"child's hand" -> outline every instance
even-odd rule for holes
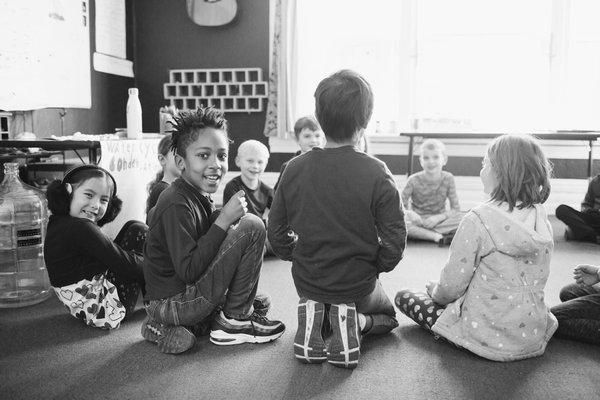
[[[446,219],[446,218],[445,214],[436,214],[438,215],[433,215],[424,219],[422,223],[422,226],[428,229],[431,229]]]
[[[595,266],[586,264],[582,264],[577,266],[574,270],[574,278],[576,283],[591,286],[599,282],[600,282],[600,277],[599,275],[600,267]]]
[[[412,210],[406,210],[405,214],[408,220],[412,223],[417,226],[421,226],[423,225],[423,221],[420,215],[415,212]]]
[[[215,224],[222,228],[226,232],[230,225],[231,225],[240,219],[247,211],[247,204],[244,191],[240,190],[232,196],[230,200],[223,206],[219,215],[215,221]]]

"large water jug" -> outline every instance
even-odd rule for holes
[[[4,170],[5,177],[0,186],[0,308],[19,307],[35,304],[47,299],[51,294],[49,281],[43,256],[43,246],[48,218],[47,201],[43,192],[23,183],[18,177],[18,163],[4,163]]]

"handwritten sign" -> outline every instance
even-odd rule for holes
[[[147,186],[161,169],[157,156],[160,137],[151,139],[131,140],[113,140],[101,141],[101,157],[99,165],[109,171],[114,177],[117,183],[118,196],[123,200],[123,209],[115,221],[103,227],[102,230],[109,236],[114,238],[125,222],[132,220],[146,221],[145,209],[147,196]]]

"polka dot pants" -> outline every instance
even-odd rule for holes
[[[141,291],[143,291],[143,277],[141,281],[126,279],[109,269],[106,276],[109,281],[115,285],[120,300],[126,310],[126,318],[132,314],[138,300]],[[128,221],[120,231],[115,239],[115,243],[125,250],[129,251],[133,251],[137,253],[142,253],[148,230],[147,224],[137,221]]]
[[[395,303],[398,309],[404,314],[413,320],[422,327],[428,330],[433,326],[445,308],[442,306],[434,302],[428,294],[421,292],[405,289],[397,292],[395,299]]]

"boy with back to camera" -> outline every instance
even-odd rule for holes
[[[274,340],[282,335],[285,327],[280,321],[271,321],[259,312],[255,299],[262,262],[265,236],[264,223],[254,215],[247,213],[243,190],[237,193],[216,213],[210,195],[216,192],[221,180],[227,172],[228,150],[227,122],[220,111],[210,108],[200,108],[193,111],[182,111],[175,118],[172,145],[181,176],[162,193],[149,217],[149,231],[144,249],[144,275],[146,282],[145,306],[148,317],[142,325],[142,335],[146,340],[157,344],[160,352],[177,354],[189,350],[195,344],[195,337],[188,327],[199,327],[208,319],[212,319],[210,342],[219,345],[231,345],[243,343],[263,343]]]
[[[304,363],[319,363],[326,360],[333,365],[348,368],[355,368],[359,361],[361,333],[386,333],[397,327],[393,304],[385,293],[378,278],[380,273],[393,270],[402,257],[405,244],[405,229],[400,197],[393,178],[385,164],[358,149],[358,144],[370,119],[373,107],[373,97],[370,85],[357,72],[342,70],[322,80],[315,92],[316,114],[327,139],[324,149],[316,148],[291,160],[282,176],[280,186],[276,192],[268,224],[268,236],[274,251],[280,258],[292,261],[292,275],[300,299],[298,307],[298,328],[294,342],[295,357]],[[327,309],[332,332],[331,340],[327,348],[322,335]]]
[[[300,150],[296,152],[295,156],[304,154],[315,147],[323,147],[325,143],[325,138],[321,129],[317,121],[311,116],[304,116],[297,120],[294,125],[294,136],[297,143],[300,148]],[[279,184],[282,175],[289,162],[288,160],[281,165],[280,174],[274,188],[275,191]]]
[[[420,147],[420,163],[423,170],[410,176],[402,193],[402,201],[406,208],[406,224],[409,239],[417,239],[437,242],[441,247],[450,243],[465,213],[460,211],[454,176],[449,172],[442,170],[447,162],[447,157],[444,144],[436,139],[426,139]],[[447,199],[450,206],[450,210],[446,209]]]

